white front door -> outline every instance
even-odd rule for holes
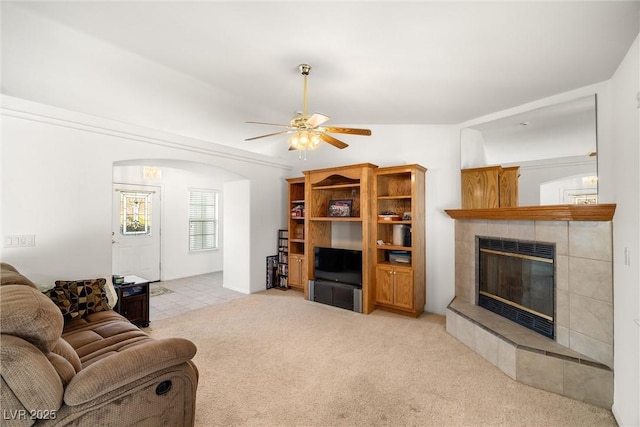
[[[154,282],[160,280],[160,187],[151,186],[120,184],[114,184],[113,188],[112,267],[113,274],[126,275],[136,275]]]

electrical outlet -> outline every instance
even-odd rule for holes
[[[31,247],[35,246],[35,235],[31,234],[29,235],[9,235],[4,237],[4,247]]]

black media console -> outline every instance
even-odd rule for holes
[[[309,280],[309,300],[362,313],[362,290],[361,286],[354,285],[332,281],[318,280]]]

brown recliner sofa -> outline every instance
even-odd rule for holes
[[[189,426],[194,424],[195,403],[198,373],[192,361],[197,349],[192,342],[179,338],[157,340],[150,337],[113,310],[103,310],[65,322],[60,308],[28,279],[9,264],[1,263],[0,268],[0,349],[1,355],[0,424],[8,426],[59,426],[66,425],[89,426]]]

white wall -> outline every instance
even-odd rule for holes
[[[346,136],[342,139],[350,145],[345,150],[339,150],[324,143],[316,150],[308,152],[306,160],[297,160],[297,154],[291,153],[293,170],[291,176],[302,176],[302,171],[360,163],[371,163],[381,167],[417,163],[427,168],[426,179],[426,261],[427,276],[426,311],[444,314],[448,304],[454,296],[454,223],[443,210],[460,206],[460,152],[457,129],[447,126],[434,125],[430,126],[412,125],[393,126],[387,125],[366,126],[360,125],[349,126],[370,128],[373,132],[371,137]]]
[[[284,223],[282,211],[285,201],[282,195],[283,179],[288,173],[288,166],[270,158],[225,147],[63,110],[10,97],[2,96],[2,125],[2,235],[31,234],[36,235],[36,246],[24,248],[2,248],[2,260],[16,265],[19,270],[39,283],[50,283],[55,280],[111,276],[111,210],[113,165],[152,158],[159,162],[196,162],[212,168],[233,170],[241,178],[254,184],[260,190],[244,198],[242,206],[233,206],[225,199],[225,210],[242,210],[249,206],[272,206],[261,211],[259,221],[245,219],[245,223],[236,228],[224,227],[225,240],[240,236],[237,240],[245,242],[245,253],[242,259],[237,259],[246,278],[240,290],[248,293],[264,288],[265,257],[272,254],[276,243],[276,232]],[[249,249],[247,237],[253,240]],[[172,274],[180,274],[177,269]]]
[[[481,131],[469,128],[465,128],[460,130],[461,162],[461,169],[481,167],[489,165],[486,158],[483,135]]]
[[[225,223],[223,214],[225,194],[223,190],[225,182],[246,179],[236,173],[201,163],[155,159],[128,160],[125,165],[114,165],[113,181],[119,183],[160,186],[161,190],[161,280],[167,280],[223,270],[223,243]],[[219,191],[219,221],[218,226],[219,248],[215,250],[189,252],[188,236],[188,193],[191,188]],[[151,166],[160,170],[160,176],[152,180],[144,177],[144,168]]]
[[[251,269],[249,263],[252,243],[251,236],[247,225],[251,220],[251,204],[246,204],[246,195],[251,194],[251,184],[246,180],[225,183],[224,190],[227,199],[223,210],[228,228],[238,231],[231,236],[227,232],[223,241],[225,252],[223,268],[225,279],[225,286],[230,289],[240,291],[246,290],[246,284],[250,283]],[[260,287],[255,282],[255,291],[263,290],[265,286]],[[274,233],[273,240],[275,249],[276,234]]]
[[[211,173],[211,176],[177,168],[162,167],[162,237],[161,266],[162,280],[167,280],[222,270],[224,246],[220,244],[219,248],[215,250],[189,252],[189,241],[188,202],[190,189],[200,189],[213,190],[219,192],[219,243],[223,241],[225,222],[223,213],[225,203],[224,182],[214,178],[216,173]]]
[[[635,97],[640,96],[640,46],[638,37],[633,45],[611,80],[610,115],[605,117],[609,125],[610,136],[609,143],[604,145],[606,158],[612,160],[604,165],[606,169],[605,182],[611,182],[614,196],[611,200],[617,204],[614,220],[614,334],[614,399],[613,412],[620,426],[640,426],[640,323],[640,248],[640,119],[639,100]],[[605,172],[601,166],[600,176]]]

